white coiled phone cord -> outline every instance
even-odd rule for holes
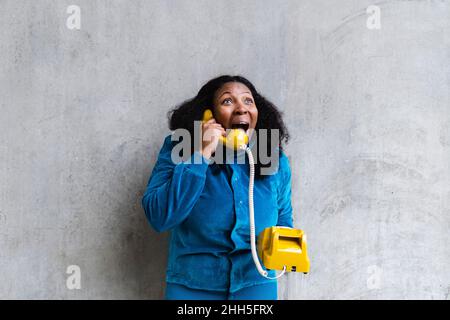
[[[286,266],[284,266],[283,270],[278,276],[274,277],[269,277],[267,271],[263,269],[261,265],[257,254],[256,241],[255,229],[254,212],[253,194],[254,180],[254,175],[255,171],[254,166],[254,159],[250,148],[244,145],[242,148],[243,150],[244,148],[248,156],[249,162],[250,171],[249,184],[249,210],[250,232],[251,250],[253,259],[259,273],[264,277],[270,279],[276,279],[280,277],[284,274],[286,270]]]

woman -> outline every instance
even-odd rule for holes
[[[232,153],[233,160],[243,157],[245,161],[228,161],[224,163],[215,162],[213,158],[218,148],[225,148],[219,141],[219,137],[227,135],[225,129],[241,126],[257,139],[261,129],[278,129],[279,135],[275,145],[268,133],[267,140],[251,139],[249,146],[253,148],[256,140],[260,151],[262,143],[267,143],[267,150],[278,156],[278,166],[267,175],[262,170],[271,165],[262,163],[259,152],[255,157],[254,210],[256,236],[266,227],[277,226],[293,227],[291,200],[291,174],[288,159],[282,150],[282,141],[287,142],[289,137],[280,113],[274,105],[258,93],[253,85],[245,77],[225,75],[211,80],[203,86],[195,97],[184,102],[169,113],[170,130],[187,129],[194,138],[194,121],[201,121],[204,110],[212,109],[214,118],[201,125],[201,147],[198,151],[192,146],[188,161],[172,162],[171,152],[175,144],[168,135],[165,139],[142,200],[142,204],[148,221],[157,232],[171,230],[168,263],[166,275],[166,299],[220,299],[277,299],[277,280],[262,277],[258,272],[251,256],[248,208],[249,167],[246,152],[241,150]],[[276,272],[272,269],[268,275],[273,278]]]

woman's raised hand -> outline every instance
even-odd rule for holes
[[[209,120],[202,123],[202,150],[200,151],[205,158],[209,159],[216,149],[218,145],[220,135],[226,137],[226,132],[224,128],[213,118]]]

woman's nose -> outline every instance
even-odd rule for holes
[[[242,102],[238,103],[234,111],[234,112],[236,112],[234,113],[239,115],[248,113],[248,111],[245,105],[244,106]]]

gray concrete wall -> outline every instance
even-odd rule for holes
[[[163,139],[169,132],[165,116],[168,109],[194,95],[203,83],[219,74],[243,74],[283,110],[293,138],[287,148],[293,172],[293,203],[296,227],[307,230],[312,267],[310,275],[289,274],[280,280],[279,299],[449,299],[450,289],[450,184],[450,1],[293,1],[34,1],[0,0],[0,298],[63,299],[95,298],[104,299],[158,299],[164,297],[168,234],[156,234],[146,222],[140,200]],[[73,3],[81,8],[81,29],[68,30],[66,8]],[[81,288],[69,290],[67,267],[77,265],[81,273]],[[374,15],[365,11],[370,4],[379,6],[381,29],[369,29],[366,22]]]

